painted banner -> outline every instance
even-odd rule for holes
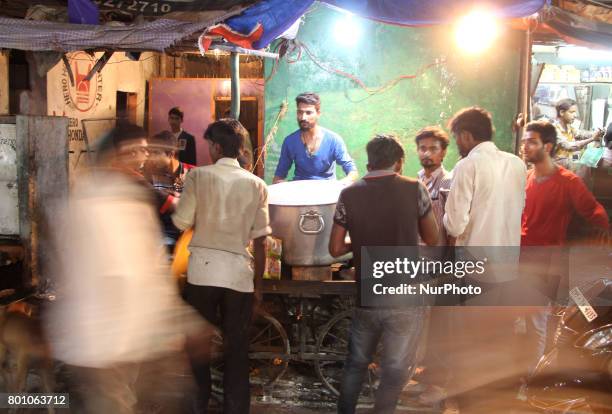
[[[115,54],[103,69],[88,80],[85,78],[102,54],[97,52],[94,56],[84,52],[75,52],[67,55],[74,82],[70,80],[69,72],[61,61],[47,73],[47,97],[48,114],[54,116],[65,116],[69,118],[69,168],[70,174],[87,164],[88,157],[92,154],[87,150],[95,151],[95,142],[115,125],[117,103],[121,92],[135,94],[137,102],[135,122],[142,126],[144,117],[146,82],[155,69],[157,60],[153,54],[143,53],[139,62],[129,60],[122,54]]]

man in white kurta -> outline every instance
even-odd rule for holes
[[[194,232],[189,247],[190,253],[185,298],[201,315],[221,329],[223,335],[224,375],[224,414],[248,414],[250,402],[248,341],[248,330],[252,317],[253,305],[261,299],[261,284],[265,259],[264,242],[270,232],[267,196],[267,188],[263,180],[240,167],[237,157],[241,154],[243,142],[248,141],[248,132],[236,119],[222,119],[209,125],[204,134],[214,164],[193,169],[187,176],[183,193],[172,219],[177,228],[184,230],[193,226]],[[211,393],[210,364],[192,359],[192,368],[200,389],[201,411],[205,412]],[[253,258],[246,248],[253,239]]]
[[[460,152],[463,157],[456,165],[453,171],[453,179],[448,199],[445,206],[444,224],[449,235],[456,238],[456,246],[519,246],[521,239],[521,217],[525,200],[526,167],[523,161],[515,155],[499,150],[490,137],[476,137],[468,130],[453,131]]]
[[[470,389],[482,387],[513,376],[512,350],[513,324],[516,317],[511,307],[498,307],[502,300],[507,300],[507,283],[517,277],[521,235],[521,218],[525,197],[526,169],[522,160],[515,155],[499,150],[492,140],[494,131],[491,115],[483,108],[471,107],[459,111],[450,122],[449,126],[462,158],[455,166],[450,192],[445,207],[444,225],[450,238],[454,239],[457,247],[456,260],[487,259],[486,271],[481,279],[477,279],[486,293],[465,303],[489,306],[464,306],[455,309],[456,325],[459,333],[455,339],[455,352],[450,358],[456,362],[454,369],[456,379],[454,392],[463,392]],[[500,368],[491,370],[492,365]]]

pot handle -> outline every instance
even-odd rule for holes
[[[298,227],[301,232],[305,234],[318,234],[322,232],[325,228],[325,224],[323,218],[321,214],[314,210],[309,211],[300,215],[300,219]],[[318,219],[319,223],[319,228],[312,230],[304,229],[304,223],[307,218],[310,219]]]

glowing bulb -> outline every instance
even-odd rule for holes
[[[227,80],[222,81],[221,88],[221,92],[223,96],[230,96],[231,94],[231,80],[227,79]]]
[[[499,33],[499,28],[498,23],[494,15],[486,11],[476,10],[461,18],[457,24],[455,30],[455,40],[459,48],[470,54],[477,54],[489,48],[496,39]]]
[[[356,23],[351,14],[347,14],[336,22],[334,29],[334,35],[336,42],[345,46],[354,46],[359,40],[361,36],[361,31],[359,25]]]

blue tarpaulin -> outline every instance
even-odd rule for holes
[[[449,22],[473,7],[487,8],[502,18],[514,18],[528,16],[538,11],[546,4],[548,0],[483,0],[478,2],[470,0],[320,0],[331,6],[346,10],[360,16],[378,21],[392,24],[412,26],[437,24]],[[233,16],[219,24],[209,25],[207,30],[200,38],[200,47],[204,50],[208,47],[213,36],[222,36],[231,42],[247,48],[260,49],[265,47],[292,26],[307,10],[315,0],[260,0],[244,10],[226,11],[226,14]],[[110,31],[113,36],[115,29],[102,26],[92,27],[99,24],[99,11],[93,0],[68,0],[69,22],[81,25],[93,25],[87,31],[100,31],[95,39],[101,39]],[[17,42],[26,50],[73,50],[57,40],[54,34],[39,35],[32,33],[31,38],[20,34],[20,39],[10,39],[10,44]],[[82,27],[53,24],[60,32],[86,47],[89,41],[85,38],[78,42]],[[242,3],[250,3],[231,0],[218,1],[208,0],[189,0],[189,8],[212,8],[211,4]],[[140,25],[130,25],[117,29],[129,33],[140,30]],[[133,45],[122,41],[114,45],[126,50]],[[177,40],[192,34],[192,33],[172,33]],[[36,31],[26,22],[20,21],[17,26],[26,26],[29,31]],[[96,40],[92,45],[106,44],[104,40]],[[563,20],[556,26],[569,26]],[[172,3],[187,3],[182,0],[176,0]],[[572,27],[562,27],[568,31]],[[0,46],[7,47],[5,43]]]
[[[295,21],[301,17],[315,0],[263,0],[246,9],[243,13],[209,29],[206,35],[220,35],[231,42],[247,48],[260,49],[265,47],[291,27]],[[201,49],[207,49],[208,45],[201,37],[200,41]]]
[[[95,25],[99,24],[99,10],[97,6],[90,0],[68,0],[68,15],[70,23]]]
[[[315,0],[271,0],[269,1],[262,1],[252,6],[235,19],[241,19],[235,23],[242,26],[245,22],[247,26],[257,21],[261,23],[264,28],[264,32],[260,39],[253,43],[255,49],[264,48],[276,38],[290,28],[295,21],[303,15]],[[227,21],[232,21],[232,17]]]
[[[493,0],[477,2],[473,0],[437,0],[433,1],[423,0],[322,0],[324,2],[363,17],[387,23],[399,25],[428,25],[446,23],[450,22],[474,7],[488,9],[500,18],[515,18],[528,16],[538,11],[546,4],[547,0]]]
[[[470,0],[323,0],[321,1],[363,17],[387,23],[401,25],[429,25],[449,22],[473,7],[487,8],[500,18],[513,18],[529,16],[542,8],[547,0],[503,0],[475,2]],[[233,42],[249,48],[249,42],[256,50],[266,46],[290,27],[308,8],[314,0],[263,0],[250,7],[240,15],[233,17],[217,27],[211,30],[211,34],[218,34]]]

